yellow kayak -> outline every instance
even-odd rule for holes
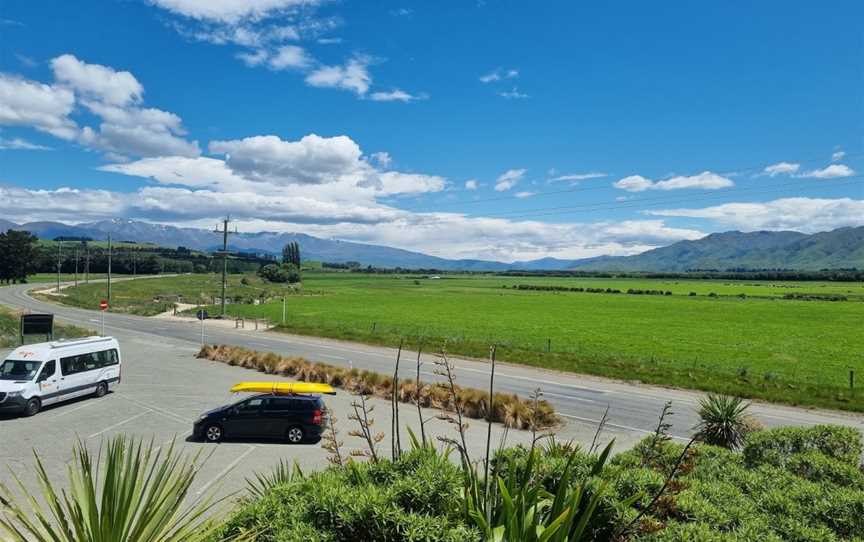
[[[335,395],[336,393],[334,388],[328,384],[318,383],[292,382],[241,382],[232,387],[230,391],[233,393],[242,392],[284,394],[322,394]]]

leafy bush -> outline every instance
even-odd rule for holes
[[[445,455],[425,448],[405,453],[399,460],[362,464],[353,462],[343,467],[336,467],[304,477],[296,475],[284,483],[274,485],[260,498],[247,500],[214,537],[214,541],[255,532],[254,540],[262,542],[295,540],[330,541],[439,541],[454,542],[479,540],[479,533],[463,521],[459,502],[462,479],[459,468],[448,461]]]
[[[743,449],[744,460],[751,466],[769,464],[785,468],[795,455],[813,451],[854,466],[859,464],[862,453],[862,445],[861,434],[855,429],[843,426],[821,425],[807,428],[789,427],[777,428],[756,433],[749,438]]]
[[[300,274],[297,268],[291,264],[268,264],[259,269],[258,274],[261,278],[269,282],[276,283],[295,283],[300,282]]]

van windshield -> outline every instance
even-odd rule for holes
[[[27,360],[19,360],[7,359],[0,364],[0,380],[15,380],[28,381],[33,379],[36,375],[43,361]]]

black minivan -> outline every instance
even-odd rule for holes
[[[259,394],[230,405],[221,407],[202,414],[193,426],[193,437],[211,442],[218,442],[224,439],[280,439],[293,444],[320,439],[325,425],[326,407],[319,395],[289,395]]]

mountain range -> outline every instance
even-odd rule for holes
[[[854,268],[864,268],[864,225],[811,234],[789,231],[728,232],[711,234],[698,240],[683,241],[635,255],[622,257],[608,256],[570,260],[548,258],[510,263],[475,259],[452,260],[390,247],[315,237],[300,233],[259,232],[255,233],[231,233],[230,249],[234,251],[279,254],[284,245],[292,241],[299,242],[304,259],[336,263],[355,262],[371,266],[475,271],[534,270],[552,270],[679,272],[692,270],[763,269],[785,269],[808,270]],[[182,246],[192,249],[210,251],[221,248],[222,234],[213,231],[117,219],[72,225],[55,222],[33,222],[21,225],[0,219],[0,231],[11,229],[26,230],[43,239],[53,239],[57,237],[87,237],[97,240],[106,240],[109,232],[116,241],[148,242],[171,248]]]

